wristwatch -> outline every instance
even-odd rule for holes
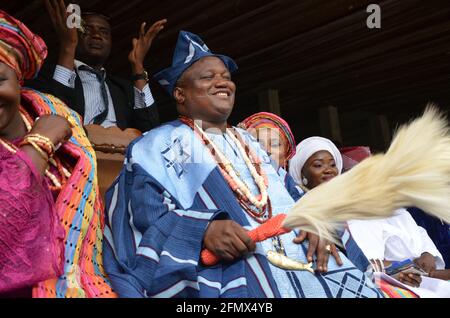
[[[132,77],[133,81],[142,80],[146,80],[144,81],[149,82],[149,78],[148,74],[146,70],[144,70],[143,73],[139,74],[134,74]]]

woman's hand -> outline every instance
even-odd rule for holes
[[[32,134],[39,134],[44,136],[50,139],[54,143],[55,147],[65,142],[72,136],[72,132],[70,124],[64,117],[57,115],[44,115],[39,118],[35,123],[30,132]]]
[[[336,262],[339,266],[344,265],[340,257],[337,249],[335,245],[324,239],[321,239],[318,235],[302,231],[293,242],[297,244],[301,244],[305,239],[308,239],[309,245],[307,254],[307,258],[308,262],[313,262],[313,255],[316,254],[317,260],[317,269],[316,269],[319,273],[323,273],[327,272],[328,268],[328,261],[330,253],[335,258]]]

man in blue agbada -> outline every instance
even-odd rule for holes
[[[233,108],[236,88],[229,75],[238,68],[230,57],[213,54],[198,36],[181,30],[177,43],[172,65],[154,76],[176,101],[180,119],[166,124],[143,135],[129,146],[123,170],[107,194],[104,252],[104,265],[116,292],[122,297],[232,297],[241,298],[288,297],[382,297],[380,293],[363,273],[368,263],[351,243],[349,236],[343,240],[357,267],[331,245],[333,257],[329,258],[330,245],[326,250],[327,243],[312,234],[307,234],[307,240],[296,238],[299,233],[293,231],[255,244],[246,233],[273,216],[287,212],[302,195],[297,188],[287,189],[283,178],[278,175],[267,154],[253,137],[242,129],[228,127],[227,120]],[[287,270],[271,263],[266,254],[270,251],[281,253],[293,262],[308,263],[308,259],[316,258],[316,272]],[[221,258],[215,266],[204,266],[199,255],[205,247]]]

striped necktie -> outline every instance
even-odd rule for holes
[[[104,106],[105,106],[99,114],[95,116],[93,121],[95,125],[96,124],[99,125],[104,122],[107,116],[109,108],[109,104],[108,93],[105,81],[106,77],[106,73],[105,70],[97,70],[89,67],[85,65],[82,65],[77,69],[89,72],[96,75],[97,78],[100,83],[101,92],[102,98],[104,102]]]

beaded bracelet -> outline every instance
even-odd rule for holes
[[[49,158],[54,157],[53,156],[55,152],[55,147],[52,141],[48,138],[44,136],[37,134],[30,134],[25,136],[23,140],[20,144],[20,146],[28,144],[32,145],[38,152],[42,154],[41,151],[46,153],[48,157]]]
[[[35,139],[40,141],[41,142],[46,144],[49,149],[50,149],[53,154],[56,150],[54,143],[47,137],[39,134],[28,134],[26,137]]]
[[[25,145],[29,145],[33,147],[40,155],[45,161],[48,161],[49,157],[47,152],[42,149],[38,144],[31,140],[26,140],[24,139],[19,145],[20,147]]]

